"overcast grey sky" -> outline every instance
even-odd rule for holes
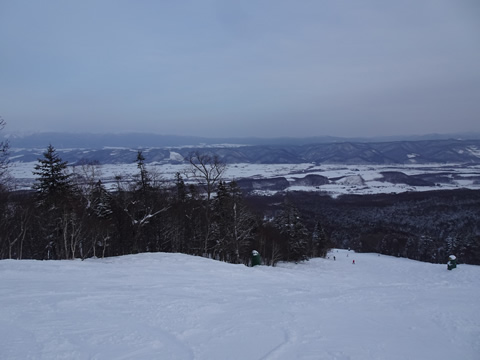
[[[379,1],[265,0],[115,0],[0,0],[0,114],[8,123],[6,131],[153,132],[163,134],[213,136],[371,136],[480,131],[480,0],[425,0]]]

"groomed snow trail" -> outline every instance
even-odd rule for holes
[[[436,265],[372,254],[358,254],[342,250],[334,250],[328,259],[315,259],[299,264],[282,264],[274,268],[261,266],[250,268],[179,254],[145,254],[81,261],[0,261],[0,359],[206,359],[339,359],[477,359],[480,352],[480,267],[464,265],[448,272],[445,265]]]

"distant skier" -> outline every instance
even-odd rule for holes
[[[352,264],[355,264],[355,260],[354,261],[353,259]]]
[[[335,262],[336,258],[334,255],[334,258],[333,256]]]

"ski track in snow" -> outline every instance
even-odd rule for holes
[[[478,359],[480,350],[480,266],[462,265],[449,272],[445,265],[431,264],[373,254],[358,254],[344,250],[334,250],[328,259],[315,259],[299,264],[282,263],[276,268],[260,266],[250,268],[179,254],[154,253],[81,261],[0,260],[0,359],[7,359],[286,359],[438,359]]]

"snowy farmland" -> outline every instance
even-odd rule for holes
[[[480,165],[440,164],[420,165],[416,164],[402,165],[354,165],[334,164],[316,165],[308,163],[298,164],[240,164],[228,164],[224,179],[231,180],[245,178],[251,178],[260,179],[265,178],[284,177],[293,184],[286,191],[319,191],[327,193],[334,197],[343,194],[355,194],[400,193],[412,191],[447,190],[461,188],[480,189]],[[108,186],[114,187],[116,183],[115,177],[120,177],[125,181],[131,179],[133,175],[138,173],[137,164],[107,164],[99,166],[99,173],[103,183]],[[33,184],[35,177],[32,173],[37,162],[12,162],[10,172],[15,180],[16,189],[27,189]],[[438,178],[438,182],[431,186],[416,186],[382,180],[382,172],[393,172],[400,172],[409,176],[424,174]],[[146,168],[159,179],[168,182],[173,180],[177,172],[184,174],[188,169],[188,165],[182,164],[149,163]],[[302,178],[308,175],[320,175],[329,179],[328,184],[317,186],[295,186],[293,183],[295,179]],[[263,191],[266,196],[272,192]]]
[[[83,261],[60,261],[0,260],[0,346],[2,359],[292,359],[392,359],[448,359],[477,360],[480,349],[480,266],[461,265],[449,272],[445,265],[431,264],[373,254],[357,254],[343,250],[333,250],[327,259],[314,259],[300,264],[280,264],[276,268],[261,266],[252,268],[179,254],[152,253],[104,259],[90,259]]]

